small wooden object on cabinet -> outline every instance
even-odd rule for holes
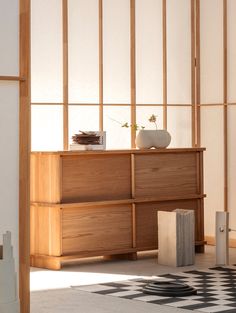
[[[152,250],[157,249],[157,224],[156,217],[158,211],[172,211],[177,208],[194,210],[195,214],[195,244],[197,252],[204,252],[203,181],[203,148],[187,148],[186,149],[128,150],[92,151],[35,152],[31,154],[31,265],[51,269],[60,269],[63,262],[91,256],[116,256],[120,258],[124,256],[135,260],[137,251]]]

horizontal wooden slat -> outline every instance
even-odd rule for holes
[[[40,105],[45,106],[43,105],[47,106],[45,105],[51,105],[49,106],[54,105],[63,105],[63,103],[52,103],[47,102],[43,103],[31,103],[31,105],[38,105],[42,106]]]
[[[0,76],[0,81],[25,81],[25,78],[17,76]]]
[[[45,207],[45,206],[58,207],[65,209],[70,208],[74,208],[93,207],[106,205],[121,204],[131,204],[135,201],[132,199],[124,199],[120,200],[116,200],[98,201],[83,202],[67,203],[50,203],[36,202],[32,202],[31,204],[32,206]]]
[[[134,202],[135,203],[142,203],[159,202],[165,201],[182,200],[200,199],[201,199],[207,196],[204,194],[185,194],[181,196],[173,196],[163,197],[165,196],[144,198],[135,199]]]
[[[203,148],[168,148],[164,149],[137,149],[117,150],[109,150],[79,151],[47,151],[31,152],[32,155],[56,155],[63,156],[82,155],[84,156],[89,155],[114,154],[114,155],[119,154],[146,154],[177,153],[188,153],[205,151],[207,149]]]
[[[204,194],[195,194],[193,195],[189,194],[187,195],[171,197],[160,197],[132,199],[117,200],[97,201],[86,202],[68,203],[54,203],[32,202],[31,204],[32,206],[43,207],[51,206],[52,207],[59,207],[65,209],[70,208],[74,208],[93,207],[101,206],[105,205],[124,204],[148,203],[155,202],[169,201],[178,200],[182,200],[201,199],[207,196]]]
[[[206,107],[225,106],[229,105],[235,106],[236,102],[229,102],[227,103],[215,103],[195,104],[196,105],[184,103],[186,104],[176,104],[178,103],[173,104],[169,103],[165,104],[159,103],[153,103],[149,104],[149,103],[136,104],[136,106],[147,107],[183,107],[181,108],[190,107],[196,107],[194,106],[201,107]],[[101,104],[97,103],[68,103],[69,106],[98,106]],[[104,103],[103,106],[131,106],[131,103]],[[38,102],[32,102],[31,105],[63,105],[63,103],[52,103],[42,102],[44,103]],[[18,80],[16,79],[7,79],[10,80]],[[24,81],[24,79],[21,80]]]

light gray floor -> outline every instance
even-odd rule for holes
[[[31,299],[31,312],[34,313],[145,313],[153,313],[190,312],[192,312],[188,310],[184,310],[173,308],[166,306],[161,306],[154,304],[150,304],[144,303],[140,301],[134,301],[123,299],[118,298],[110,296],[104,296],[83,292],[66,289],[63,290],[53,291],[45,292],[45,291],[33,293]]]
[[[206,247],[206,253],[196,255],[196,261],[195,266],[181,268],[177,268],[162,266],[157,263],[156,253],[146,253],[139,255],[138,261],[105,261],[101,259],[93,259],[80,261],[75,264],[66,265],[61,271],[48,271],[36,269],[32,269],[31,276],[32,293],[31,294],[31,313],[111,313],[152,313],[193,312],[188,310],[178,309],[166,306],[161,306],[154,304],[143,303],[139,301],[129,300],[83,292],[70,288],[71,285],[81,285],[101,283],[106,281],[123,280],[123,275],[134,276],[151,276],[166,273],[170,273],[179,272],[187,270],[212,267],[215,263],[214,247]],[[230,249],[230,256],[231,263],[236,263],[236,249]]]

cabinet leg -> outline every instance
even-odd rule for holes
[[[137,260],[137,252],[132,252],[134,253],[118,254],[104,256],[104,259],[107,260]]]
[[[60,259],[58,257],[42,256],[38,255],[36,256],[34,255],[30,257],[30,265],[33,267],[43,268],[51,270],[60,270],[62,266],[61,263]]]
[[[205,245],[198,245],[200,246],[195,246],[195,252],[198,253],[204,253],[205,251]]]

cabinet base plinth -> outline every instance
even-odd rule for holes
[[[134,253],[117,254],[112,255],[108,255],[104,256],[104,260],[133,260],[133,261],[137,260],[137,252],[132,252]]]
[[[37,255],[31,255],[30,260],[30,265],[33,267],[43,268],[51,270],[59,270],[62,268],[62,264],[66,262],[74,261],[87,257],[92,256],[90,255],[78,255],[58,256]],[[137,260],[137,252],[126,252],[128,253],[124,253],[102,256],[106,260]],[[95,255],[98,256],[99,254]]]

